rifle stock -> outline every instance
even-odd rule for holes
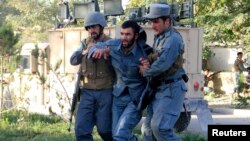
[[[147,83],[146,87],[143,92],[139,102],[137,106],[137,110],[141,110],[141,111],[145,109],[153,99],[155,96],[156,90],[156,86],[152,86],[152,78],[147,78]]]
[[[77,74],[77,79],[75,83],[75,87],[73,95],[71,107],[70,111],[69,124],[68,130],[70,133],[71,127],[73,116],[74,115],[77,104],[80,99],[80,88],[81,74],[80,69]]]

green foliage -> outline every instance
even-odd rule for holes
[[[238,43],[241,39],[247,49],[250,48],[249,38],[250,34],[250,17],[249,13],[250,5],[250,1],[243,1],[223,0],[219,1],[215,0],[200,0],[195,2],[195,20],[198,26],[205,29],[205,42],[208,43],[213,42],[217,42],[229,45],[232,43]],[[55,22],[56,22],[58,10],[58,4],[61,0],[49,0],[51,1],[43,0],[31,0],[27,1],[13,0],[3,0],[3,3],[0,7],[4,11],[1,11],[3,16],[0,19],[0,23],[2,22],[11,23],[16,31],[21,34],[21,43],[30,42],[43,41],[47,39],[47,35],[46,31],[51,28],[53,28]],[[148,6],[154,2],[166,2],[170,4],[183,2],[186,0],[130,0],[128,6],[129,7],[133,7]],[[72,2],[80,2],[80,0],[71,0],[69,2],[72,9]]]
[[[10,11],[7,15],[6,13],[5,22],[10,23],[12,24],[17,33],[21,34],[21,44],[28,42],[37,42],[47,40],[47,35],[46,31],[51,28],[53,28],[53,25],[55,22],[58,10],[58,4],[60,0],[38,0],[40,1],[34,0],[25,1],[15,0],[7,0],[5,5],[6,9],[10,9]]]
[[[250,1],[245,1],[247,0],[242,1],[224,0],[216,1],[218,0],[199,0],[195,1],[194,10],[194,21],[197,23],[198,27],[204,28],[204,45],[207,45],[216,42],[224,44],[227,47],[231,47],[233,43],[237,45],[232,47],[241,47],[240,44],[243,43],[244,49],[248,51],[250,50],[250,13],[249,15],[250,9]],[[166,2],[170,4],[175,3],[173,4],[184,2],[183,0],[130,0],[128,7],[133,7],[148,6],[154,2]]]
[[[45,84],[46,80],[46,78],[44,74],[41,74],[38,70],[37,73],[36,73],[40,81],[41,85]]]
[[[3,113],[2,118],[0,122],[0,140],[4,140],[19,141],[26,141],[30,140],[35,141],[45,141],[43,140],[52,141],[67,141],[75,139],[73,134],[68,132],[67,129],[67,124],[61,118],[54,116],[50,116],[42,115],[34,113],[28,113],[24,111],[11,111],[9,112]]]
[[[212,57],[213,53],[211,49],[208,47],[204,47],[202,50],[202,58],[206,60],[208,60]]]
[[[207,139],[203,136],[202,136],[199,134],[195,134],[187,132],[185,133],[180,135],[181,139],[184,141],[207,141]]]
[[[19,38],[19,36],[15,35],[11,25],[9,24],[0,24],[0,48],[1,62],[1,66],[5,67],[3,68],[1,68],[1,73],[3,73],[4,68],[7,69],[13,69],[13,67],[15,64],[15,60],[13,61],[9,61],[9,57],[13,57],[13,55],[17,54],[17,48],[15,48],[15,44],[18,42]],[[5,61],[6,59],[6,63]]]
[[[239,77],[239,85],[238,83],[239,87],[239,93],[243,92],[243,91],[246,87],[246,83],[245,85],[246,79],[243,73],[241,73]]]
[[[58,70],[62,63],[62,60],[61,59],[57,61],[54,67],[51,67],[51,69],[55,72]]]
[[[33,57],[34,56],[37,60],[39,56],[39,49],[37,44],[36,43],[35,47],[34,51],[33,49],[31,53]]]
[[[223,0],[219,1],[215,0],[200,0],[202,1],[197,1],[195,5],[195,19],[199,27],[200,27],[204,28],[205,32],[204,38],[205,40],[205,44],[207,44],[213,42],[223,43],[224,44],[228,47],[233,43],[237,45],[241,43],[243,43],[246,48],[250,47],[249,39],[250,17],[249,13],[250,5],[250,1],[243,1]]]
[[[211,48],[207,46],[203,48],[202,49],[202,69],[204,70],[209,69],[208,66],[208,60],[212,57],[213,53],[211,49],[209,49]]]
[[[38,122],[52,124],[58,123],[62,121],[62,119],[58,117],[54,116],[42,115],[35,113],[29,114],[28,115],[26,111],[15,110],[15,111],[8,112],[4,112],[2,115],[2,119],[7,123],[17,124],[18,122],[22,121],[27,122],[31,122],[33,124],[36,122]]]
[[[7,55],[9,56],[14,54],[15,53],[15,49],[14,46],[18,41],[19,37],[15,35],[11,25],[7,24],[4,24],[0,26],[0,36],[1,44],[0,42],[1,49],[0,47],[1,55]]]
[[[243,97],[239,95],[238,96],[236,99],[236,101],[240,102],[236,104],[235,107],[235,108],[242,109],[248,107],[248,106],[250,103],[249,104],[250,97]]]

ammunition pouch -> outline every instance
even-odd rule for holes
[[[159,53],[157,52],[153,52],[155,53],[150,53],[148,56],[148,60],[151,65],[156,59],[157,61],[158,56],[159,58]]]

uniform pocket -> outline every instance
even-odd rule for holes
[[[172,93],[171,93],[169,85],[161,85],[157,90],[156,98],[159,99],[166,98],[164,97],[172,98]]]
[[[97,78],[105,78],[106,77],[108,73],[106,72],[105,72],[99,71],[101,72],[97,72]]]
[[[174,83],[171,83],[170,87],[172,88],[170,89],[176,90],[174,89],[179,89],[183,91],[187,91],[187,88],[185,83],[184,80],[180,80]]]
[[[139,71],[139,70],[138,66],[128,66],[127,70],[127,74],[128,78],[136,78],[140,76]]]
[[[159,124],[160,122],[159,126],[159,130],[162,131],[166,131],[164,132],[168,131],[168,130],[173,128],[177,118],[177,115],[173,114],[163,114],[161,117],[160,121]]]

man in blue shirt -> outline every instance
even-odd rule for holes
[[[159,55],[150,66],[143,59],[140,67],[140,71],[144,77],[157,78],[157,82],[160,84],[156,87],[156,93],[154,98],[151,102],[147,109],[147,115],[142,127],[143,139],[145,141],[177,141],[179,140],[175,134],[173,129],[182,109],[185,93],[187,90],[185,83],[182,77],[185,73],[185,72],[182,66],[183,62],[182,55],[184,51],[184,43],[180,34],[171,26],[170,9],[169,5],[157,3],[150,6],[150,13],[145,16],[145,18],[151,21],[151,25],[155,35],[153,47],[154,51]]]
[[[137,110],[137,103],[138,103],[146,84],[146,79],[139,73],[140,58],[146,58],[147,56],[144,49],[145,41],[140,40],[139,32],[141,28],[136,22],[132,21],[125,21],[121,26],[121,35],[120,39],[114,39],[107,42],[108,48],[104,49],[90,48],[89,54],[92,54],[92,58],[99,58],[103,57],[103,54],[110,55],[112,64],[116,74],[116,79],[115,83],[113,87],[113,105],[112,109],[113,113],[113,119],[112,129],[113,137],[115,141],[137,141],[136,136],[132,134],[132,130],[139,122],[141,118],[142,114],[140,110]],[[102,48],[106,45],[96,44],[97,48]]]

